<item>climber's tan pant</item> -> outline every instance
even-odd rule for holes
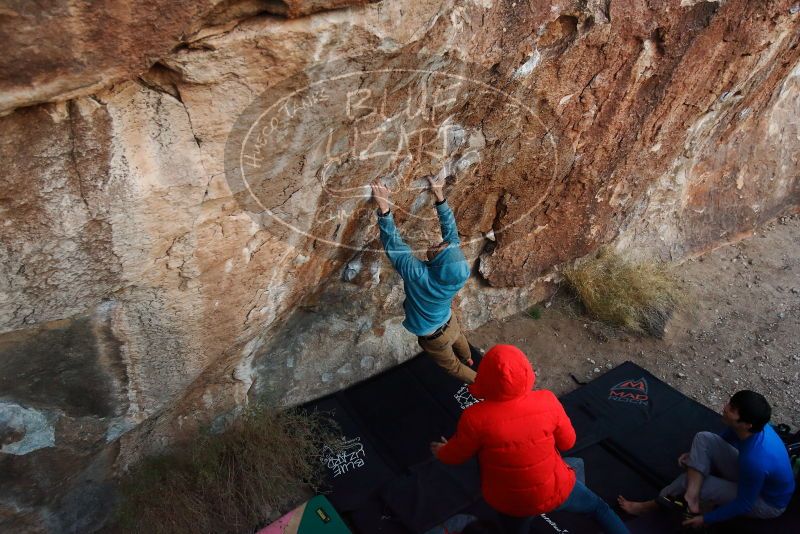
[[[441,367],[447,372],[457,378],[469,384],[474,382],[476,372],[463,363],[468,361],[471,357],[470,348],[466,338],[462,332],[454,314],[448,326],[440,336],[432,340],[418,337],[419,346]]]

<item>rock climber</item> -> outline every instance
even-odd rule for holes
[[[452,375],[467,383],[472,383],[475,377],[469,344],[451,310],[452,300],[469,278],[470,268],[461,249],[455,218],[444,196],[445,175],[441,174],[428,177],[430,188],[436,198],[435,207],[440,222],[442,241],[431,245],[427,250],[425,261],[418,259],[399,234],[390,208],[389,189],[377,181],[371,185],[373,197],[378,206],[378,220],[381,242],[390,261],[403,280],[406,297],[403,304],[405,315],[403,326],[418,337],[419,345],[439,366]]]
[[[480,468],[481,489],[485,501],[499,513],[506,532],[510,534],[528,533],[534,516],[553,511],[575,512],[590,515],[606,533],[618,534],[630,532],[608,504],[588,488],[583,481],[583,461],[578,458],[563,458],[559,453],[575,446],[576,435],[570,420],[556,396],[548,390],[532,390],[535,380],[535,374],[525,354],[519,348],[509,345],[496,345],[487,351],[478,369],[475,382],[468,387],[471,394],[482,401],[464,409],[458,422],[456,432],[451,438],[431,443],[431,452],[445,464],[462,464],[477,454]]]
[[[761,394],[746,389],[734,394],[722,409],[722,419],[727,428],[722,433],[700,432],[695,435],[690,450],[679,457],[678,464],[687,470],[660,492],[660,498],[683,497],[691,517],[684,521],[683,525],[697,528],[742,516],[766,519],[778,517],[786,510],[795,488],[794,477],[786,447],[769,424],[771,408],[768,402]],[[629,501],[620,495],[618,504],[629,513],[637,515],[658,509],[657,501]]]

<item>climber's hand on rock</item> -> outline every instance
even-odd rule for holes
[[[377,181],[371,184],[372,192],[374,201],[376,202],[382,214],[388,213],[390,209],[389,204],[389,189]]]
[[[441,202],[444,198],[443,192],[443,188],[445,184],[445,175],[442,171],[436,175],[432,175],[427,177],[428,183],[429,181],[431,191],[432,191],[436,198],[437,202]]]

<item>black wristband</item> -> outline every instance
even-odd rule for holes
[[[443,204],[447,202],[446,198],[440,201],[435,202],[435,205],[438,206],[442,205]]]
[[[379,207],[377,210],[376,210],[379,217],[384,217],[390,214],[391,212],[391,210],[387,210],[387,212],[386,213],[382,213]]]

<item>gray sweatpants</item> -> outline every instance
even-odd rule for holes
[[[700,432],[695,435],[690,451],[687,465],[701,473],[704,477],[700,492],[700,502],[711,504],[715,507],[723,505],[734,500],[737,496],[738,466],[738,450],[718,435],[711,432]],[[780,509],[766,503],[760,496],[747,516],[765,519],[774,518],[782,514],[786,508]],[[659,493],[663,497],[682,497],[686,490],[687,474],[683,473]]]

